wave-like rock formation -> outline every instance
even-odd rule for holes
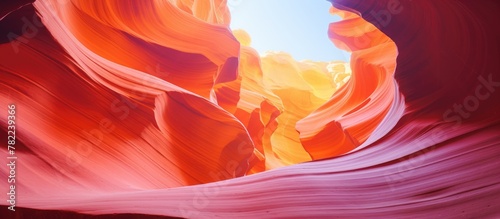
[[[39,0],[34,2],[24,1],[7,1],[0,3],[0,106],[16,105],[16,212],[8,212],[6,203],[2,204],[1,215],[47,217],[75,214],[161,216],[191,218],[311,218],[328,217],[351,218],[421,218],[446,217],[455,218],[500,217],[500,134],[500,49],[497,11],[500,5],[494,1],[440,0],[333,0],[331,12],[343,19],[330,25],[328,35],[337,47],[352,53],[351,63],[331,62],[297,61],[284,52],[271,52],[261,57],[251,46],[251,37],[243,30],[229,31],[230,15],[225,0],[108,0]],[[6,108],[0,116],[0,139],[7,139],[8,124]],[[1,168],[0,188],[8,188],[9,170]],[[1,147],[2,154],[7,154],[7,147]]]

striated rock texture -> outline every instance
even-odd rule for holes
[[[500,162],[497,158],[500,154],[500,50],[497,12],[500,5],[495,1],[440,0],[333,0],[331,13],[339,15],[343,20],[331,24],[327,34],[337,47],[352,53],[350,63],[334,62],[297,61],[284,52],[270,52],[261,57],[251,46],[251,36],[243,30],[229,31],[230,15],[225,0],[39,0],[32,3],[27,1],[7,1],[0,3],[0,105],[6,109],[0,112],[0,139],[7,139],[7,104],[16,104],[16,188],[18,213],[9,212],[2,206],[1,214],[6,216],[47,217],[85,215],[157,217],[161,216],[191,218],[316,218],[320,217],[361,218],[423,218],[446,217],[455,218],[500,217]],[[0,178],[7,179],[9,171],[2,167]],[[7,180],[0,180],[1,188],[8,188]],[[7,156],[7,146],[0,149]]]

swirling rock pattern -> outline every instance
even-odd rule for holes
[[[0,105],[17,104],[18,206],[48,217],[70,211],[80,214],[139,214],[145,217],[156,215],[193,218],[308,218],[329,217],[352,218],[425,218],[446,217],[455,218],[500,217],[500,160],[500,95],[499,30],[496,12],[500,5],[496,1],[432,0],[333,0],[331,13],[340,15],[342,20],[330,25],[328,35],[336,46],[352,53],[351,63],[299,61],[282,52],[272,52],[261,57],[251,47],[251,37],[242,30],[229,31],[230,15],[225,1],[213,0],[126,1],[38,0],[33,3],[5,1],[0,10],[0,30],[5,33],[0,45]],[[0,119],[2,140],[7,136],[7,117],[4,111]],[[1,169],[1,178],[8,178],[7,169]],[[3,179],[0,184],[5,189],[8,183]]]

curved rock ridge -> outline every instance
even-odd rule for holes
[[[331,13],[342,17],[341,21],[332,23],[325,35],[339,48],[352,53],[350,63],[333,62],[298,61],[285,52],[273,51],[261,56],[252,48],[251,36],[243,30],[230,30],[229,2],[222,0],[108,0],[39,0],[32,3],[28,1],[5,1],[0,4],[0,104],[3,108],[11,104],[16,105],[16,205],[18,212],[1,211],[1,215],[18,216],[24,212],[39,211],[38,216],[54,218],[69,210],[79,215],[138,214],[142,217],[163,216],[189,218],[404,218],[500,218],[500,147],[500,73],[500,48],[497,12],[500,6],[496,1],[440,0],[333,0]],[[0,139],[8,139],[8,111],[2,109],[0,119]],[[0,178],[7,179],[11,174],[7,168],[1,168]],[[6,180],[0,180],[1,189],[12,185]],[[2,154],[8,154],[7,147],[1,147]]]

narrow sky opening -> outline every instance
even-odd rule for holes
[[[258,51],[261,55],[268,51],[281,51],[289,53],[297,60],[328,61],[349,61],[350,53],[341,50],[335,47],[328,37],[328,27],[331,22],[339,21],[341,17],[330,15],[329,10],[332,4],[325,0],[228,0],[228,5],[231,11],[231,29],[243,29],[251,36],[252,40],[251,46]]]

